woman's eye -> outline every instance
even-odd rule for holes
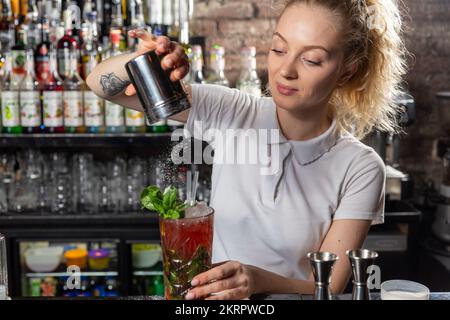
[[[283,54],[283,51],[282,51],[275,49],[271,49],[271,52],[272,50],[275,54],[279,55]]]
[[[306,59],[303,60],[309,65],[314,66],[320,66],[321,64],[321,62],[319,61],[317,61]]]

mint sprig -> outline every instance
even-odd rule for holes
[[[140,198],[142,207],[148,210],[155,211],[162,217],[168,219],[179,219],[184,217],[184,210],[189,206],[178,199],[178,191],[175,187],[171,186],[167,187],[162,193],[158,186],[150,186],[142,191]]]

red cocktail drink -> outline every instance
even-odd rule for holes
[[[169,300],[176,300],[183,299],[190,288],[190,282],[196,275],[210,269],[213,237],[213,224],[214,210],[206,206],[202,206],[201,210],[197,211],[195,207],[186,209],[185,217],[180,219],[169,219],[160,217],[159,221],[161,240],[163,255],[163,263],[165,287],[165,297]]]

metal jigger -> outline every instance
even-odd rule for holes
[[[314,300],[332,300],[332,298],[329,286],[331,281],[331,276],[334,263],[338,260],[338,255],[328,252],[312,252],[307,254],[307,256],[310,260],[311,265],[313,273],[315,280],[315,289]]]
[[[369,290],[367,286],[368,274],[367,270],[370,266],[374,264],[375,259],[378,257],[378,253],[374,251],[363,249],[357,250],[348,250],[346,253],[350,261],[352,268],[353,279],[353,283],[352,300],[370,300],[370,295]]]

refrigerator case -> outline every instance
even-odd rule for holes
[[[20,261],[20,296],[31,297],[63,297],[92,296],[96,297],[118,296],[120,291],[120,285],[118,267],[118,240],[103,239],[97,240],[18,240],[18,246]]]

